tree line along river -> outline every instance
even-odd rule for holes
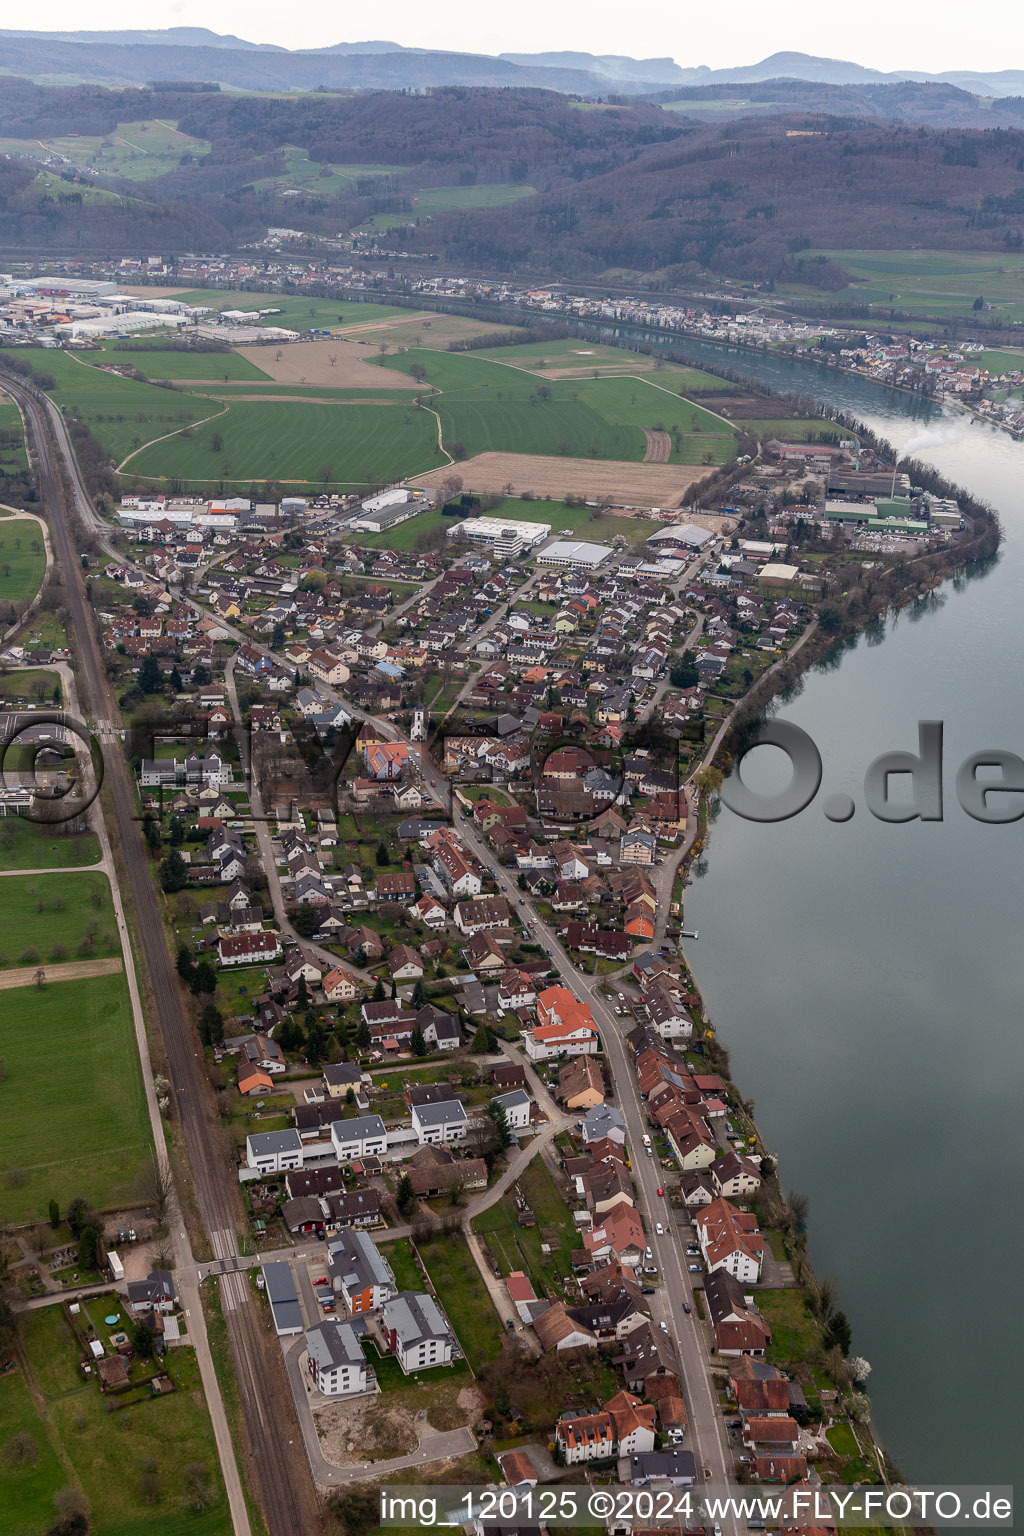
[[[809,1251],[818,1275],[835,1275],[854,1333],[853,1352],[868,1357],[875,1429],[910,1481],[1010,1483],[1024,1467],[1013,1382],[1024,1375],[1024,1326],[1018,1301],[1024,1264],[1019,1135],[1024,1066],[1024,825],[983,826],[960,810],[955,791],[956,768],[971,752],[994,746],[1024,755],[1024,525],[1024,443],[956,411],[808,363],[708,342],[658,338],[644,338],[692,360],[727,367],[770,389],[810,397],[849,412],[899,448],[912,439],[914,455],[997,508],[1006,537],[999,555],[984,571],[958,578],[845,651],[834,665],[813,671],[777,713],[811,735],[823,760],[822,789],[808,810],[781,824],[754,824],[721,808],[702,869],[687,895],[686,925],[702,935],[687,957],[769,1147],[780,1157],[783,1184],[810,1196]],[[889,750],[917,751],[919,720],[944,722],[943,821],[883,824],[865,810],[863,778],[870,761]],[[743,780],[766,791],[788,781],[788,764],[774,748],[763,748],[746,761]],[[821,805],[836,792],[850,795],[858,808],[848,823],[827,821]]]

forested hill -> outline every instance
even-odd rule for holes
[[[1018,127],[945,130],[824,113],[796,112],[706,123],[635,97],[592,104],[546,90],[451,87],[422,94],[383,91],[284,98],[185,92],[108,91],[94,86],[49,88],[7,77],[0,84],[0,238],[0,250],[121,253],[229,249],[261,238],[269,227],[289,227],[336,240],[340,231],[377,231],[385,248],[427,257],[441,255],[467,268],[571,279],[625,269],[689,281],[702,274],[803,282],[826,292],[845,283],[843,272],[803,253],[817,249],[931,249],[1017,253],[1024,247],[1024,112],[1008,115]]]

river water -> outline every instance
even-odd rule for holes
[[[995,746],[1024,754],[1024,671],[1020,665],[1024,574],[1024,444],[958,413],[809,364],[734,348],[686,342],[687,356],[728,366],[772,388],[808,395],[851,412],[897,446],[924,435],[914,454],[997,507],[1007,536],[999,557],[983,575],[947,583],[938,595],[847,650],[832,670],[815,670],[778,713],[812,735],[824,763],[822,790],[808,810],[784,824],[754,825],[722,809],[711,835],[706,869],[687,895],[686,923],[701,932],[687,957],[769,1147],[780,1156],[783,1184],[810,1196],[810,1253],[818,1275],[835,1275],[854,1336],[853,1353],[868,1357],[875,1428],[909,1480],[1006,1483],[1024,1470],[1015,1380],[1024,1378],[1020,1118],[1024,1070],[1024,823],[983,827],[960,810],[954,791],[955,769],[970,752]],[[917,750],[919,719],[944,721],[944,821],[890,825],[865,810],[862,775],[874,756],[893,749]],[[765,788],[786,782],[781,753],[764,747],[747,760],[744,781]],[[821,812],[825,796],[840,790],[853,798],[858,810],[847,824],[830,823]]]

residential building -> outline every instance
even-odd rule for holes
[[[255,1169],[262,1175],[267,1175],[303,1167],[303,1145],[299,1132],[293,1128],[279,1131],[251,1134],[246,1137],[246,1160],[249,1167]]]
[[[420,1146],[431,1144],[448,1144],[466,1140],[469,1122],[464,1105],[456,1099],[446,1101],[426,1104],[413,1104],[411,1111],[411,1122]]]
[[[348,1162],[371,1155],[381,1156],[387,1150],[387,1133],[383,1121],[379,1115],[372,1114],[333,1122],[330,1127],[331,1139],[339,1162]]]
[[[351,1315],[360,1315],[376,1310],[395,1294],[396,1287],[393,1273],[370,1237],[360,1230],[349,1228],[327,1243],[327,1271],[335,1292]]]
[[[450,1364],[453,1357],[454,1338],[434,1298],[424,1293],[405,1291],[399,1293],[386,1302],[381,1313],[380,1331],[390,1352],[394,1354],[405,1373]]]
[[[755,1215],[738,1210],[723,1199],[719,1198],[696,1213],[694,1219],[697,1237],[709,1273],[723,1268],[740,1282],[755,1283],[759,1280],[765,1252],[765,1241],[759,1232]]]
[[[369,1379],[367,1363],[357,1334],[351,1322],[328,1319],[306,1333],[307,1369],[316,1387],[323,1395],[332,1397],[356,1395],[367,1391]]]

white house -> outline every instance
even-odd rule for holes
[[[437,1103],[413,1106],[411,1110],[411,1120],[419,1145],[434,1144],[447,1144],[465,1140],[469,1123],[465,1108],[460,1100],[447,1100]]]
[[[382,1156],[387,1150],[387,1132],[383,1121],[378,1114],[333,1121],[330,1127],[331,1139],[339,1162],[346,1162],[372,1155]]]
[[[450,1364],[453,1356],[453,1340],[451,1332],[434,1299],[426,1294],[406,1291],[398,1294],[384,1305],[380,1319],[380,1329],[389,1350],[395,1355],[405,1374],[423,1369]]]
[[[501,1095],[497,1095],[492,1102],[500,1105],[504,1111],[509,1130],[513,1132],[529,1129],[531,1122],[532,1101],[527,1093],[520,1088]]]
[[[308,1371],[318,1390],[325,1396],[356,1395],[367,1391],[369,1384],[367,1363],[352,1323],[330,1319],[309,1330],[306,1337]]]
[[[303,1164],[303,1150],[302,1141],[298,1131],[294,1129],[259,1133],[246,1136],[247,1165],[264,1175],[301,1168]]]

